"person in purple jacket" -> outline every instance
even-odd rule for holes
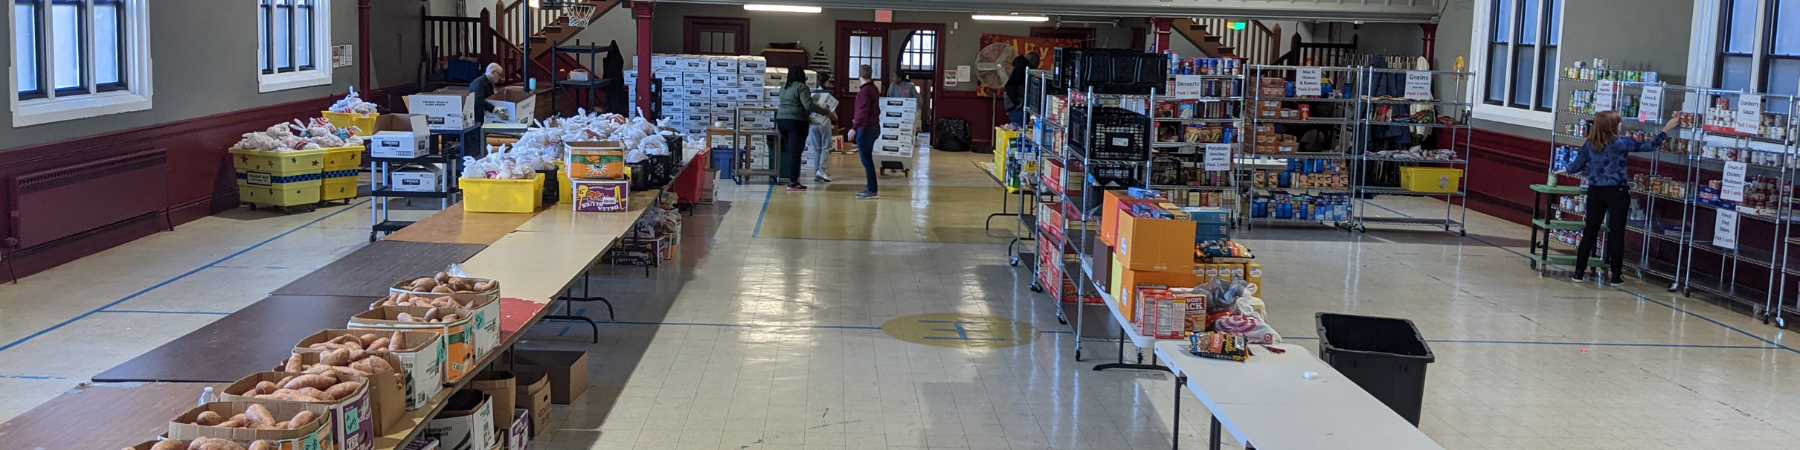
[[[1610,272],[1607,281],[1615,285],[1624,283],[1621,274],[1627,215],[1631,199],[1629,192],[1628,153],[1658,151],[1667,137],[1667,133],[1677,126],[1676,121],[1670,120],[1653,140],[1647,142],[1619,135],[1621,117],[1618,112],[1609,110],[1598,113],[1583,145],[1570,165],[1556,174],[1580,176],[1587,181],[1587,210],[1585,214],[1585,226],[1578,247],[1576,271],[1571,277],[1571,281],[1582,282],[1587,272],[1588,258],[1593,253],[1603,218],[1607,226],[1607,235],[1604,262]]]
[[[855,101],[850,138],[856,143],[861,162],[865,170],[866,184],[864,190],[855,195],[857,199],[871,199],[878,198],[877,173],[872,157],[874,143],[879,133],[878,111],[880,99],[882,95],[880,89],[872,79],[873,69],[868,65],[859,65],[860,86]]]

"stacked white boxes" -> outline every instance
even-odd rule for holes
[[[918,146],[915,126],[918,120],[917,113],[917,100],[910,98],[880,98],[878,113],[879,133],[875,144],[874,155],[910,159]]]
[[[767,63],[762,57],[656,54],[651,57],[651,76],[655,76],[662,85],[660,92],[662,116],[670,119],[672,127],[688,135],[702,134],[717,122],[729,122],[736,113],[739,106],[762,106],[760,95],[752,96],[740,95],[747,77],[754,77],[759,87]],[[772,112],[768,121],[772,130]],[[759,101],[745,101],[746,96]]]

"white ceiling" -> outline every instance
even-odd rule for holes
[[[728,4],[762,3],[819,6],[827,8],[874,9],[983,13],[1021,13],[1110,17],[1218,17],[1248,19],[1270,19],[1334,21],[1400,22],[1419,23],[1435,21],[1445,0],[987,0],[981,1],[949,0],[675,0],[680,3]]]

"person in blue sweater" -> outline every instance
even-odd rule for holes
[[[1609,110],[1598,113],[1586,137],[1586,141],[1571,164],[1556,174],[1578,176],[1587,180],[1585,226],[1578,247],[1576,270],[1570,280],[1581,282],[1587,273],[1588,259],[1595,249],[1595,240],[1599,233],[1603,218],[1607,226],[1606,248],[1603,261],[1610,272],[1607,281],[1615,285],[1623,282],[1621,273],[1627,216],[1631,199],[1629,192],[1628,153],[1657,151],[1667,138],[1667,133],[1676,127],[1676,121],[1669,121],[1655,138],[1648,142],[1618,135],[1622,118],[1618,112]]]

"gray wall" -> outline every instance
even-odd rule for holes
[[[1614,68],[1657,71],[1662,80],[1675,84],[1685,83],[1694,0],[1564,0],[1560,66],[1567,67],[1575,61],[1606,57]],[[1447,68],[1456,57],[1469,55],[1471,40],[1486,41],[1472,25],[1474,0],[1450,0],[1440,20],[1435,51],[1439,65]],[[1476,119],[1473,123],[1481,129],[1547,140],[1548,130]],[[1570,85],[1558,86],[1558,106],[1565,103]],[[1451,87],[1439,85],[1439,96],[1452,97]]]
[[[152,109],[141,111],[14,128],[11,113],[0,113],[0,150],[40,143],[57,141],[299,100],[341,94],[357,79],[357,66],[333,69],[333,85],[258,94],[256,59],[256,8],[254,2],[205,0],[154,0],[149,10],[153,86]],[[387,87],[417,82],[420,3],[376,1],[371,12],[374,77],[378,86]],[[355,44],[357,36],[357,0],[331,0],[331,44]],[[0,33],[0,48],[10,48],[10,34]],[[12,8],[0,9],[0,18],[12,14]],[[13,72],[7,69],[0,77],[11,77]]]
[[[658,53],[680,53],[683,49],[683,18],[689,16],[750,18],[750,51],[754,54],[771,42],[799,42],[810,54],[823,42],[827,54],[835,58],[835,21],[874,21],[874,11],[828,8],[818,14],[743,11],[741,6],[659,3],[655,10],[653,50]],[[1037,24],[971,21],[969,14],[952,13],[894,11],[893,22],[944,23],[948,32],[945,47],[945,60],[940,66],[944,69],[953,69],[960,65],[974,66],[981,33],[1028,36],[1031,27]],[[1096,37],[1099,45],[1110,47],[1130,47],[1131,27],[1142,21],[1128,18],[1118,27],[1096,26]],[[964,83],[947,90],[971,90],[976,88],[975,83]]]

